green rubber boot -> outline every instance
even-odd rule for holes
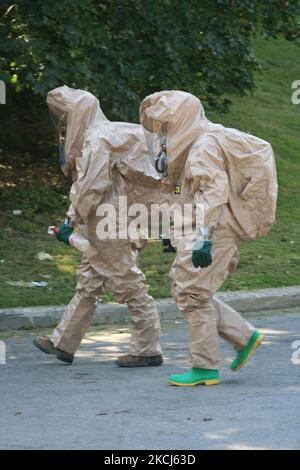
[[[249,340],[248,343],[245,348],[238,352],[236,357],[234,361],[231,363],[230,368],[235,371],[237,371],[241,369],[247,362],[255,350],[260,344],[264,338],[263,334],[256,330],[255,330]]]
[[[177,375],[170,375],[168,379],[168,383],[173,385],[180,386],[195,386],[200,384],[207,385],[213,385],[219,383],[219,370],[203,369],[194,367],[186,373]]]

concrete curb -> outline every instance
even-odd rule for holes
[[[291,308],[300,306],[300,286],[293,286],[289,287],[264,289],[253,291],[239,291],[218,293],[216,296],[236,310],[242,313],[266,310]],[[20,308],[0,309],[0,331],[23,329],[28,329],[33,327],[44,328],[53,327],[59,322],[60,318],[64,311],[65,306],[52,306],[48,307],[34,307]],[[97,306],[92,323],[94,325],[108,325],[121,323],[130,320],[130,316],[126,305],[112,304],[104,304]],[[176,305],[172,299],[160,299],[156,301],[161,320],[167,320],[180,318],[181,314]]]

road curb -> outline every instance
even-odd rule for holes
[[[289,286],[291,287],[263,289],[252,291],[241,291],[221,292],[216,295],[219,299],[223,301],[239,312],[243,313],[267,310],[291,308],[300,306],[300,286]],[[64,312],[65,306],[49,306],[45,307],[36,307],[0,309],[0,331],[23,329],[27,329],[35,327],[40,328],[46,328],[55,326]],[[118,324],[130,320],[127,306],[118,304],[110,303],[97,306],[92,322],[93,325],[105,325]],[[174,320],[182,316],[173,300],[169,298],[167,299],[158,299],[157,302],[158,311],[162,320]]]

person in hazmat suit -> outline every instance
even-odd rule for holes
[[[153,197],[160,193],[160,178],[149,159],[143,130],[141,125],[118,122],[111,122],[104,116],[97,98],[87,91],[71,89],[65,85],[48,92],[47,103],[56,125],[59,134],[60,164],[64,175],[72,178],[73,182],[70,192],[71,205],[68,212],[68,218],[59,228],[58,239],[67,243],[75,225],[80,235],[90,241],[90,247],[84,255],[78,271],[76,292],[66,309],[59,324],[54,330],[50,338],[38,337],[34,340],[34,344],[45,353],[56,355],[62,361],[72,363],[74,355],[89,325],[98,300],[104,290],[110,290],[118,302],[127,304],[134,323],[129,354],[120,356],[117,360],[117,365],[126,367],[159,365],[163,363],[160,341],[160,320],[154,300],[148,293],[148,288],[144,275],[137,266],[137,258],[140,250],[146,243],[146,237],[136,229],[135,236],[128,235],[126,213],[122,228],[119,220],[120,210],[127,211],[128,206],[136,202],[150,204]],[[112,222],[106,236],[104,227],[99,237],[99,224],[106,225],[107,220]],[[100,210],[104,207],[110,214],[110,220],[105,211]],[[121,199],[125,208],[119,208]]]
[[[169,188],[171,205],[192,205],[190,226],[192,230],[185,232],[182,237],[171,235],[172,243],[176,248],[176,257],[171,268],[172,294],[188,322],[189,342],[189,355],[192,368],[186,373],[169,376],[169,383],[180,386],[207,385],[219,383],[220,354],[218,340],[219,335],[234,347],[237,354],[231,365],[232,370],[237,371],[244,365],[263,339],[263,335],[231,308],[214,296],[229,274],[235,270],[239,260],[238,243],[244,240],[256,239],[266,234],[274,222],[277,196],[277,184],[275,163],[272,149],[269,143],[249,134],[212,123],[206,118],[201,101],[190,93],[179,91],[161,91],[148,96],[142,102],[140,108],[140,121],[145,130],[147,144],[155,159],[155,165]],[[201,217],[196,217],[200,207]]]

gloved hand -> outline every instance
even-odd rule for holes
[[[210,230],[206,227],[200,230],[198,237],[193,248],[192,257],[192,262],[195,268],[201,267],[202,268],[208,267],[212,262],[211,250],[212,248],[212,242],[210,238]]]
[[[57,239],[58,240],[67,244],[67,245],[71,244],[69,242],[69,238],[73,231],[73,227],[67,223],[66,224],[66,220],[64,223],[60,225],[58,229],[59,231],[59,233],[56,232],[55,235]]]

